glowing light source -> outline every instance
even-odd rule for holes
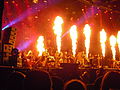
[[[33,0],[33,3],[38,3],[38,0]]]
[[[90,45],[90,40],[91,30],[89,25],[87,23],[84,28],[84,33],[86,38],[85,41],[86,53],[86,57],[88,58],[89,51]]]
[[[21,14],[16,18],[14,19],[10,22],[2,27],[2,31],[3,30],[21,21],[27,17],[45,8],[46,8],[46,4],[41,3],[37,3],[36,5],[31,6],[31,8],[29,8]],[[54,0],[54,2],[53,0],[51,4],[51,1],[48,2],[47,7],[58,3],[62,0]],[[27,7],[30,7],[28,4]],[[38,8],[37,10],[35,9]],[[8,3],[7,1],[6,3]],[[25,0],[25,1],[26,1],[27,0]]]
[[[62,27],[63,21],[61,17],[59,16],[57,16],[54,22],[54,27],[53,27],[55,35],[56,33],[56,37],[57,49],[60,54],[61,48],[61,41]]]
[[[73,25],[70,29],[70,34],[72,41],[72,48],[73,56],[75,56],[77,47],[77,30],[75,29],[77,29],[76,25]]]
[[[120,31],[118,31],[117,38],[117,42],[119,50],[120,53]]]
[[[111,35],[110,38],[110,43],[112,52],[113,58],[113,60],[115,60],[116,52],[115,48],[116,42],[116,37],[113,35]]]
[[[39,53],[38,57],[39,56],[42,56],[42,54],[45,50],[44,45],[44,37],[43,36],[39,36],[38,40],[37,41],[37,49]]]
[[[101,32],[100,30],[100,41],[102,50],[102,54],[104,58],[105,56],[105,47],[106,37],[106,33],[104,29],[103,28]]]
[[[15,1],[12,1],[12,3],[15,3]]]
[[[33,51],[29,50],[26,56],[29,56],[32,52]]]
[[[7,4],[8,4],[8,1],[4,2]]]

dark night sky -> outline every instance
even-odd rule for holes
[[[19,47],[17,46],[22,45],[29,40],[34,40],[28,48],[35,47],[36,40],[39,35],[44,35],[46,40],[47,46],[49,46],[47,42],[51,40],[52,42],[50,45],[53,47],[55,47],[55,36],[53,32],[53,24],[55,17],[59,15],[60,16],[62,17],[64,21],[63,28],[63,33],[64,33],[69,30],[69,29],[73,24],[77,24],[79,38],[78,39],[78,50],[80,51],[85,50],[84,43],[83,27],[87,22],[91,27],[92,31],[91,40],[91,49],[90,47],[91,52],[95,52],[99,53],[100,52],[99,47],[100,49],[99,36],[99,32],[103,27],[107,33],[108,38],[111,34],[116,35],[118,30],[120,30],[120,1],[118,0],[71,0],[38,0],[38,3],[34,3],[33,0],[5,0],[5,5],[3,17],[3,24],[2,22],[3,27],[9,23],[17,18],[21,18],[19,16],[23,17],[22,16],[27,13],[26,12],[29,8],[29,12],[34,12],[15,24],[12,26],[17,28],[17,34],[16,47]],[[69,35],[66,35],[62,40],[62,49],[70,49],[71,44],[70,43],[71,41]],[[87,19],[85,18],[88,17]],[[43,8],[42,6],[43,4]],[[66,42],[67,40],[67,44]]]

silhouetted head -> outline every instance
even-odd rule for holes
[[[76,79],[72,79],[74,80],[71,80],[65,83],[64,90],[86,90],[86,85],[81,81]]]
[[[63,90],[64,84],[63,80],[59,77],[57,76],[53,76],[51,77],[52,81],[52,86],[53,90]]]
[[[11,52],[12,55],[18,55],[19,54],[19,50],[17,48],[13,48]]]
[[[26,74],[27,76],[25,82],[25,90],[50,90],[50,89],[52,85],[50,84],[52,84],[51,81],[50,77],[48,73],[44,71],[31,71]]]
[[[107,72],[104,76],[102,80],[101,86],[101,90],[110,90],[108,89],[115,90],[113,89],[117,90],[116,89],[120,90],[120,73],[118,72],[114,72],[116,71],[112,72],[114,71],[110,72]]]
[[[96,73],[97,77],[102,76],[105,74],[105,70],[102,68],[101,68],[97,70]]]
[[[103,76],[99,76],[101,77],[96,78],[94,85],[95,86],[95,90],[100,90],[100,88]]]
[[[7,90],[23,90],[24,86],[24,82],[26,75],[20,72],[16,71],[14,72],[12,72],[8,77],[7,81],[7,85],[5,86],[7,86]]]

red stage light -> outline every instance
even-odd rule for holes
[[[12,3],[15,3],[15,1],[12,1]]]
[[[8,4],[8,1],[4,2],[7,4]]]
[[[18,4],[14,4],[17,6],[18,6]]]

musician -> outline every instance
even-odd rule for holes
[[[84,52],[78,52],[77,56],[76,57],[77,60],[80,64],[80,66],[84,66],[84,54],[83,56]]]

